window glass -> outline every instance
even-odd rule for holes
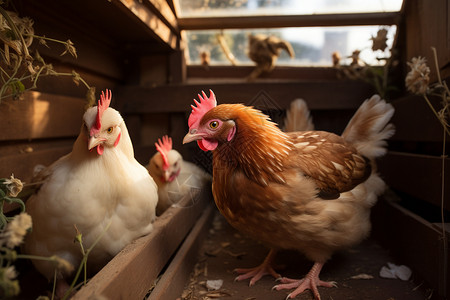
[[[400,11],[403,0],[178,0],[180,11],[180,17],[203,17],[226,16],[282,15],[307,14],[326,14],[347,13],[370,12],[377,12]]]
[[[389,57],[389,50],[392,45],[397,26],[344,26],[342,27],[315,27],[293,28],[255,29],[198,30],[186,31],[188,45],[187,54],[188,64],[201,64],[200,55],[205,52],[210,54],[210,65],[231,65],[231,61],[227,59],[226,52],[219,40],[225,41],[226,46],[234,57],[237,65],[254,65],[247,55],[248,49],[248,35],[254,34],[274,35],[290,43],[295,53],[295,58],[290,58],[286,51],[282,51],[277,63],[278,66],[332,66],[332,52],[339,52],[341,58],[341,64],[350,64],[352,54],[355,50],[360,51],[359,55],[361,62],[373,65],[383,65],[385,60],[377,60],[381,57]],[[384,51],[380,50],[372,50],[373,40],[380,29],[387,29],[387,47]]]

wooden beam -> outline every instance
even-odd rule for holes
[[[162,18],[162,20],[166,22],[172,29],[173,31],[178,32],[178,24],[177,19],[175,15],[166,0],[148,0],[143,2],[145,3],[143,4],[147,4],[154,13],[159,14]]]
[[[207,17],[185,18],[179,18],[178,23],[180,30],[196,30],[219,29],[259,28],[299,27],[346,26],[369,25],[395,25],[399,23],[400,19],[400,12],[388,12],[386,13],[366,13],[344,14],[326,14],[304,15],[286,15],[282,16],[278,15],[268,16],[252,16],[230,17]]]
[[[327,67],[301,67],[281,66],[277,66],[269,73],[263,73],[258,79],[282,79],[291,80],[294,78],[297,80],[302,80],[339,81],[339,71],[337,68]],[[204,82],[213,78],[241,79],[245,78],[255,69],[255,65],[242,65],[238,66],[224,65],[217,65],[209,66],[208,69],[200,65],[190,65],[186,67],[187,74],[186,75],[188,82],[200,81]]]
[[[306,100],[310,109],[355,109],[366,99],[374,93],[372,86],[366,83],[358,81],[274,81],[261,81],[249,83],[241,79],[234,82],[227,80],[225,82],[207,81],[198,84],[168,85],[154,88],[126,87],[117,88],[115,97],[119,102],[119,111],[124,114],[158,113],[165,112],[190,112],[193,101],[202,90],[209,94],[209,89],[214,91],[219,103],[243,103],[247,105],[253,105],[263,109],[259,104],[273,105],[273,109],[285,109],[289,106],[291,101],[297,98],[302,98]],[[333,91],[332,97],[329,92]]]
[[[14,101],[10,99],[4,99],[0,105],[0,114],[2,117],[0,124],[0,141],[61,137],[70,137],[75,136],[79,133],[82,122],[82,116],[84,112],[84,107],[86,103],[85,99],[58,95],[46,94],[32,91],[24,93],[23,100],[18,101]]]
[[[380,159],[378,163],[379,171],[387,184],[392,188],[411,196],[425,201],[439,207],[441,206],[441,174],[442,158],[433,156],[412,154],[392,151],[384,157]],[[450,176],[446,176],[444,185],[446,198],[445,197],[444,208],[450,212]],[[450,164],[450,159],[446,158],[445,160],[446,170]]]
[[[90,1],[86,0],[72,1],[59,1],[43,0],[37,1],[21,0],[16,2],[20,15],[30,17],[34,22],[34,35],[66,41],[70,39],[74,44],[78,55],[76,59],[69,54],[60,56],[65,48],[57,43],[48,42],[48,47],[41,46],[35,39],[33,44],[47,63],[54,63],[55,71],[60,72],[56,64],[65,65],[75,70],[79,73],[88,71],[109,78],[122,79],[123,75],[121,58],[119,58],[121,49],[117,44],[118,34],[116,28],[112,28],[104,22],[113,22],[107,18],[98,18],[98,12],[104,15],[114,15],[114,22],[120,22],[116,20],[117,8],[107,1]],[[102,26],[98,26],[99,19],[103,21]],[[132,26],[130,23],[123,26]]]
[[[150,4],[143,4],[142,1],[136,0],[117,0],[112,1],[118,5],[118,6],[128,10],[129,13],[140,20],[144,26],[146,26],[150,33],[156,36],[159,40],[163,42],[167,45],[173,50],[177,49],[178,45],[178,34],[173,32],[170,27],[165,24],[159,17],[159,16],[150,10],[148,6]]]

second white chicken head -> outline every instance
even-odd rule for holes
[[[172,182],[179,174],[181,170],[182,157],[178,151],[172,149],[172,139],[167,136],[163,136],[162,141],[159,138],[158,141],[155,145],[158,152],[154,155],[154,159],[150,160],[150,164],[154,164],[158,175],[163,182]]]
[[[106,89],[106,95],[103,91],[97,104],[99,105],[90,108],[86,111],[83,117],[84,123],[84,127],[87,139],[88,139],[87,144],[89,150],[93,150],[95,148],[98,155],[102,155],[105,147],[115,147],[118,145],[121,138],[122,130],[120,126],[123,122],[123,120],[119,112],[109,107],[111,100],[111,91]]]

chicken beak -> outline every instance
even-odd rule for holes
[[[89,138],[88,145],[88,150],[90,150],[102,143],[105,139],[100,137],[92,136]]]
[[[165,182],[169,182],[171,175],[171,173],[167,170],[168,171],[164,171],[164,178]]]
[[[199,132],[198,134],[196,129],[192,129],[187,133],[183,139],[183,144],[189,143],[196,140],[202,139],[204,135],[200,133]]]

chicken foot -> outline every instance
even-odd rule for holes
[[[285,277],[278,279],[282,284],[276,285],[272,288],[277,290],[287,289],[291,289],[295,288],[295,290],[288,295],[286,299],[294,298],[298,295],[309,289],[313,292],[315,299],[320,300],[320,295],[317,286],[332,287],[336,287],[336,282],[327,282],[319,280],[319,275],[321,270],[324,264],[316,262],[313,266],[309,272],[304,278],[299,280],[291,279]]]
[[[267,256],[264,260],[262,264],[254,268],[240,268],[233,270],[236,272],[243,275],[236,276],[235,281],[239,281],[251,278],[249,286],[255,285],[254,284],[265,275],[271,275],[277,279],[281,279],[281,275],[276,272],[272,267],[273,261],[276,255],[276,250],[271,249]]]

